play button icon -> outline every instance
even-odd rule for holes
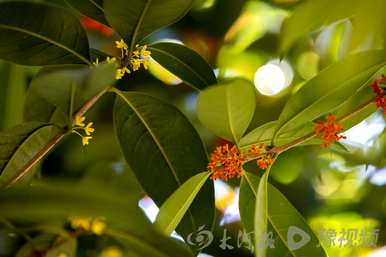
[[[311,238],[306,232],[299,228],[295,226],[290,226],[288,229],[287,237],[288,247],[291,251],[299,249],[304,246],[309,242],[310,242]]]

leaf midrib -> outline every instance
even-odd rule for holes
[[[171,221],[167,227],[167,232],[171,231],[170,230],[171,225],[174,224],[177,219],[178,215],[179,217],[180,215],[187,204],[189,201],[192,205],[194,199],[197,195],[200,190],[203,186],[210,174],[211,173],[208,173],[202,178],[201,179],[192,192],[184,202],[183,207],[178,209],[176,216],[175,214]],[[189,206],[188,205],[187,210],[189,210]],[[204,175],[203,173],[202,175]],[[182,217],[183,219],[183,216]]]
[[[153,0],[146,0],[146,2],[141,14],[139,17],[138,22],[136,23],[134,31],[131,39],[129,55],[131,55],[131,54],[134,49],[134,48],[136,41],[137,35],[139,34],[139,30],[143,23],[144,18],[149,8],[152,1]]]
[[[153,140],[156,144],[163,157],[164,157],[168,165],[168,166],[172,173],[178,185],[181,186],[181,182],[178,177],[176,172],[172,164],[162,146],[158,139],[153,132],[149,125],[144,118],[138,111],[134,105],[122,94],[120,95],[129,106],[135,113],[142,123],[144,125],[151,136]]]
[[[235,143],[238,147],[239,142],[234,130],[232,119],[232,113],[230,103],[231,97],[229,93],[229,87],[225,88],[226,100],[226,111],[229,121],[229,128],[233,137],[235,141]]]
[[[12,152],[7,160],[3,159],[3,160],[7,162],[4,164],[3,169],[0,170],[0,179],[4,173],[2,172],[7,168],[9,163],[13,158],[19,148],[23,146],[24,143],[35,133],[42,128],[49,126],[51,125],[49,124],[41,124],[43,125],[39,126],[31,131],[30,133],[25,133],[27,134],[23,135],[23,139],[20,142]],[[12,135],[6,135],[12,137],[14,136]],[[0,144],[1,145],[9,145],[7,144]]]
[[[126,98],[123,93],[115,89],[115,91],[129,106],[135,113],[149,132],[149,133],[154,141],[158,147],[162,155],[165,159],[179,187],[182,185],[181,181],[180,181],[174,168],[171,162],[167,156],[162,146],[153,132],[145,120],[132,103]],[[190,210],[188,210],[189,216],[192,223],[193,228],[196,229],[197,227],[193,217],[193,215]]]
[[[98,9],[103,12],[104,12],[104,9],[98,4],[93,0],[89,0],[89,2],[90,2]]]
[[[34,32],[20,28],[13,26],[6,25],[4,24],[0,24],[0,28],[2,28],[19,32],[24,33],[31,36],[35,37],[48,42],[49,43],[65,50],[78,58],[83,62],[84,62],[89,65],[91,65],[91,62],[87,59],[81,55],[77,52],[72,49],[71,49],[64,45],[49,38]]]

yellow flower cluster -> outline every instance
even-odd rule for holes
[[[140,68],[142,64],[145,69],[148,69],[151,52],[147,49],[147,45],[142,46],[138,45],[135,46],[135,48],[131,54],[129,53],[129,49],[127,44],[121,39],[120,41],[116,41],[116,47],[121,50],[121,59],[123,60],[127,59],[128,63],[123,66],[116,71],[116,79],[122,79],[126,73],[129,74],[133,71],[134,72],[140,69]]]
[[[93,122],[90,122],[86,125],[84,122],[86,118],[83,116],[75,116],[73,123],[73,125],[72,132],[77,134],[78,135],[82,138],[82,143],[84,146],[89,144],[89,140],[93,138],[92,137],[91,134],[96,130],[91,126],[93,126]],[[82,131],[86,134],[84,135],[78,131]]]
[[[71,217],[70,220],[71,226],[73,229],[80,230],[88,232],[91,232],[97,235],[102,235],[104,232],[106,228],[106,224],[104,220],[104,218],[91,218],[75,217]]]
[[[120,68],[117,69],[115,77],[118,80],[122,79],[125,75],[125,74],[129,74],[136,71],[140,69],[141,65],[146,69],[148,69],[151,52],[147,49],[147,45],[141,46],[137,44],[131,53],[129,52],[129,48],[125,41],[123,39],[115,42],[116,48],[121,50],[121,54],[118,58],[120,61]],[[118,59],[114,57],[107,57],[106,60],[107,63],[115,63]],[[99,58],[95,58],[97,59],[93,62],[94,66],[99,64]]]

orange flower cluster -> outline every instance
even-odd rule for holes
[[[374,100],[377,107],[383,109],[385,114],[386,114],[386,94],[385,89],[380,86],[382,82],[384,82],[386,81],[386,77],[383,73],[382,76],[378,79],[374,81],[371,85],[373,91],[376,95]]]
[[[250,154],[254,154],[258,156],[258,157],[256,160],[257,165],[263,170],[268,168],[273,162],[273,153],[267,153],[268,148],[267,145],[263,144],[261,144],[257,147],[256,145],[252,145],[249,149],[248,151]]]
[[[321,137],[322,138],[324,142],[321,147],[328,147],[333,143],[341,139],[346,139],[346,137],[345,136],[337,135],[342,132],[343,132],[343,127],[339,124],[338,124],[335,116],[331,114],[329,114],[326,119],[325,121],[319,122],[314,125],[314,130],[317,136]]]
[[[108,37],[112,36],[113,32],[113,30],[109,27],[97,21],[86,16],[82,16],[80,19],[81,24],[88,29],[91,30],[99,31],[101,35],[105,37]]]
[[[228,144],[216,147],[215,151],[211,154],[210,161],[208,165],[208,170],[212,172],[211,180],[221,179],[226,181],[231,178],[236,177],[241,177],[243,174],[242,166],[244,162],[244,154],[239,151],[236,146],[230,148]]]

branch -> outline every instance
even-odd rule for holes
[[[272,153],[276,155],[278,155],[292,148],[302,144],[315,137],[316,136],[315,132],[312,132],[291,142],[287,144],[280,146],[278,146],[274,147],[265,153],[248,157],[245,161],[246,162],[252,161],[257,159],[267,154]],[[350,118],[354,115],[358,113],[366,108],[371,104],[373,104],[374,98],[371,98],[371,99],[361,105],[356,109],[350,113],[346,114],[339,118],[337,118],[337,121],[344,121]]]

